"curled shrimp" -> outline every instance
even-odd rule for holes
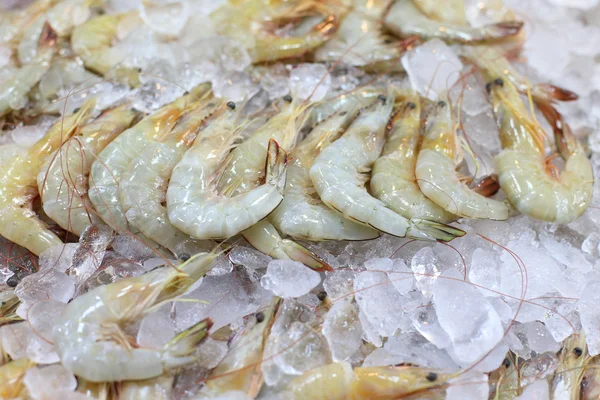
[[[0,366],[0,398],[5,399],[11,399],[24,398],[26,391],[23,381],[23,377],[28,369],[33,367],[37,364],[27,358],[20,358],[20,359],[12,361],[4,365]]]
[[[366,190],[364,173],[368,172],[380,154],[385,140],[385,131],[394,103],[395,95],[390,91],[387,96],[380,96],[377,102],[362,111],[342,137],[326,148],[317,156],[310,170],[310,177],[322,201],[331,208],[342,214],[346,218],[396,236],[403,237],[407,236],[419,239],[448,241],[465,233],[461,230],[435,222],[423,220],[410,220],[394,212],[379,200],[371,196]]]
[[[448,374],[431,369],[407,366],[399,367],[360,367],[353,370],[351,365],[346,362],[329,364],[309,371],[291,381],[287,388],[291,398],[295,400],[311,400],[322,399],[325,393],[328,400],[350,400],[371,399],[390,400],[402,397],[427,398],[433,393],[444,392],[446,383],[452,376]]]
[[[571,131],[569,127],[549,105],[541,105],[541,110],[553,121],[557,146],[565,162],[565,169],[557,176],[551,174],[546,162],[544,142],[545,134],[539,125],[528,116],[528,112],[513,84],[500,78],[494,78],[488,86],[490,93],[494,112],[500,132],[502,151],[494,158],[500,185],[513,206],[522,213],[541,220],[560,223],[569,223],[581,215],[589,206],[592,196],[594,178],[591,164],[581,145]]]
[[[81,107],[79,111],[56,122],[37,143],[30,148],[25,156],[17,155],[0,166],[0,235],[13,242],[25,247],[37,255],[52,246],[62,244],[61,240],[38,218],[32,208],[33,199],[38,195],[37,175],[44,162],[67,140],[74,134],[86,120],[94,108],[94,101],[90,100]]]
[[[326,206],[317,195],[309,174],[310,168],[313,164],[315,157],[325,148],[341,136],[357,115],[359,99],[355,98],[332,116],[315,127],[309,134],[292,152],[292,159],[288,167],[286,187],[284,191],[284,198],[282,202],[269,217],[270,222],[280,231],[292,237],[309,240],[361,240],[372,239],[379,236],[378,231],[346,219]]]
[[[442,93],[431,112],[427,115],[425,132],[415,167],[415,174],[421,192],[432,201],[447,211],[458,216],[472,218],[483,218],[497,220],[504,220],[508,218],[509,206],[503,202],[485,197],[470,188],[461,180],[456,171],[457,148],[456,139],[456,127],[453,120],[451,106],[447,98],[447,94]]]
[[[237,1],[231,0],[213,12],[210,16],[220,34],[234,38],[242,43],[247,50],[254,63],[297,57],[309,52],[322,45],[330,38],[337,26],[337,21],[335,16],[325,5],[313,0],[296,0],[283,2],[266,0],[249,0]],[[283,24],[296,21],[315,14],[322,14],[324,17],[322,22],[316,25],[307,34],[296,36],[285,36],[277,35],[274,31]]]
[[[191,236],[202,239],[219,238],[228,238],[251,226],[266,216],[281,202],[283,186],[285,182],[286,154],[273,140],[270,144],[266,155],[261,148],[258,154],[251,152],[241,153],[242,159],[249,157],[260,157],[262,165],[267,158],[265,184],[241,193],[229,188],[224,192],[218,191],[216,179],[219,171],[238,135],[235,123],[238,116],[231,107],[200,132],[194,143],[174,169],[167,193],[167,204],[169,220],[177,227]],[[245,166],[239,166],[242,173],[246,171]],[[232,186],[237,188],[237,180]]]
[[[63,228],[79,236],[90,224],[98,224],[101,220],[95,214],[87,194],[88,188],[88,175],[97,154],[122,132],[131,125],[137,114],[128,103],[105,111],[93,121],[82,127],[78,134],[70,139],[51,157],[49,157],[40,170],[37,181],[45,213],[54,221]]]
[[[186,292],[192,284],[204,276],[214,265],[217,253],[210,253],[199,253],[177,268],[165,266],[136,277],[124,279],[104,286],[100,286],[78,297],[67,305],[63,313],[56,323],[53,334],[54,347],[63,365],[78,376],[93,382],[149,379],[162,375],[169,369],[186,365],[194,361],[193,351],[200,342],[205,339],[212,324],[210,319],[203,320],[177,335],[160,350],[136,347],[135,340],[122,331],[125,326],[139,320],[155,306],[160,305]]]
[[[421,114],[421,102],[417,93],[412,92],[405,101],[401,102],[396,113],[391,122],[391,129],[382,153],[373,166],[370,184],[370,189],[374,196],[388,205],[391,209],[407,218],[422,219],[444,223],[455,221],[457,217],[427,198],[419,188],[415,174],[415,170],[420,142]]]
[[[459,26],[430,19],[419,10],[414,4],[412,0],[397,0],[391,7],[384,20],[385,26],[394,34],[400,36],[409,36],[416,35],[424,39],[438,38],[449,41],[471,43],[499,40],[516,35],[520,32],[523,23],[518,21],[505,21],[477,28],[465,26]]]
[[[125,131],[104,148],[92,165],[90,174],[88,195],[96,211],[106,224],[118,232],[124,229],[130,230],[118,196],[118,188],[119,182],[129,163],[148,146],[168,134],[179,119],[195,102],[209,91],[210,84],[203,84],[196,87],[193,91],[156,111]]]
[[[223,107],[216,100],[210,98],[185,114],[169,134],[162,141],[149,145],[140,155],[133,159],[122,176],[119,185],[119,191],[120,201],[128,221],[147,237],[168,249],[178,256],[182,254],[194,254],[202,250],[206,250],[206,246],[212,247],[212,243],[197,240],[187,235],[178,229],[169,221],[165,201],[169,180],[174,169],[193,142],[198,131],[211,113]]]
[[[262,386],[263,382],[261,367],[262,363],[264,347],[276,317],[277,311],[282,302],[281,298],[275,297],[268,308],[254,315],[246,317],[245,323],[242,332],[235,336],[231,342],[229,351],[225,357],[213,371],[206,381],[199,394],[214,397],[230,391],[243,391],[253,398],[257,396]]]

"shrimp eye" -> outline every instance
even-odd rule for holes
[[[432,372],[431,372],[427,374],[426,379],[431,382],[433,382],[437,380],[438,376],[436,373]]]
[[[378,97],[379,100],[382,101],[382,102],[384,105],[387,99],[385,95],[381,94]]]
[[[264,313],[260,312],[258,312],[255,316],[258,324],[259,323],[260,323],[264,321],[265,317]]]
[[[231,109],[231,110],[235,110],[236,106],[234,102],[233,101],[229,101],[227,104],[227,107]]]
[[[436,104],[440,107],[445,107],[446,105],[447,104],[443,101],[440,101]]]
[[[283,99],[285,101],[289,103],[291,103],[293,99],[291,95],[287,94],[289,95],[284,96]]]
[[[137,68],[137,72],[140,73],[142,72],[142,68]]]
[[[412,110],[416,108],[416,104],[412,102],[408,102],[407,104],[408,108]]]
[[[317,297],[321,302],[325,300],[327,296],[327,293],[324,291],[322,291],[317,294]]]
[[[73,110],[73,114],[75,114],[80,111],[80,107],[78,107]]]
[[[180,260],[185,261],[189,260],[191,257],[190,255],[186,253],[182,253],[179,258]]]
[[[504,84],[503,79],[499,78],[498,78],[493,81],[495,85],[502,87],[503,87]]]
[[[340,116],[344,116],[348,114],[347,113],[346,111],[343,112],[342,113],[341,111]]]
[[[485,86],[487,92],[490,93],[492,88],[492,82],[488,82]]]
[[[577,347],[573,349],[573,351],[576,356],[576,357],[580,357],[583,353],[583,350],[581,348]]]
[[[184,93],[184,95],[188,95],[190,92],[186,90]]]
[[[18,285],[19,281],[17,274],[13,274],[12,276],[7,279],[6,284],[10,287],[15,287]]]
[[[505,368],[509,368],[510,366],[510,362],[506,357],[503,361],[503,365]]]

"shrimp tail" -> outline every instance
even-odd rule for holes
[[[47,47],[49,48],[54,46],[58,38],[58,34],[47,21],[43,27],[39,40],[38,45],[40,47]]]
[[[490,197],[494,195],[499,191],[500,187],[497,176],[489,176],[479,181],[472,190],[477,193],[485,197]]]
[[[517,35],[520,31],[523,25],[523,21],[505,21],[497,23],[488,25],[483,28],[486,34],[485,39],[490,40],[500,39],[508,37]]]
[[[164,363],[167,368],[176,368],[188,364],[193,361],[195,357],[193,354],[197,346],[208,337],[208,332],[213,325],[211,318],[207,318],[190,327],[177,335],[166,344],[163,349],[164,353]]]
[[[564,120],[563,116],[550,104],[546,102],[536,100],[535,102],[537,107],[542,113],[553,129],[556,145],[562,157],[566,160],[573,153],[581,150],[581,146],[572,132],[569,125]]]
[[[265,181],[270,184],[276,186],[279,191],[282,192],[285,186],[286,178],[287,154],[283,148],[274,140],[270,139],[268,147],[265,172]]]
[[[285,238],[282,242],[282,246],[286,254],[293,260],[300,262],[304,264],[310,268],[317,271],[333,271],[332,267],[313,252],[301,245],[293,241]]]
[[[532,94],[534,98],[544,99],[546,101],[573,101],[578,99],[579,97],[576,93],[571,91],[554,85],[548,84],[535,84],[532,89]]]
[[[407,231],[407,236],[415,239],[430,240],[449,242],[455,238],[464,236],[466,232],[462,230],[446,224],[420,219],[411,219],[412,227]]]

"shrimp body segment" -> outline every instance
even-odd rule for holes
[[[497,40],[516,35],[520,32],[523,23],[518,21],[507,21],[489,25],[478,28],[474,28],[467,26],[459,26],[430,19],[425,15],[414,5],[412,0],[397,0],[392,6],[385,17],[384,24],[393,34],[404,37],[407,36],[416,35],[424,39],[438,38],[444,40],[456,42],[473,43]]]
[[[159,376],[171,368],[182,366],[194,361],[193,352],[197,344],[205,338],[212,324],[209,320],[204,320],[182,332],[165,345],[162,350],[134,347],[129,343],[136,342],[122,330],[128,324],[139,320],[155,306],[179,296],[189,289],[190,285],[205,275],[213,266],[217,255],[213,253],[199,253],[177,268],[166,266],[136,277],[124,279],[104,286],[100,286],[78,297],[69,304],[55,325],[53,336],[54,345],[63,365],[77,375],[92,382],[148,379]]]
[[[127,103],[106,111],[93,121],[82,127],[78,135],[73,137],[68,141],[51,157],[45,162],[38,175],[37,181],[45,213],[63,228],[80,236],[87,226],[100,223],[101,219],[96,215],[87,194],[88,188],[88,176],[96,155],[116,137],[131,125],[137,114]]]
[[[26,390],[23,381],[23,377],[28,369],[35,366],[36,364],[27,358],[21,358],[0,366],[0,398],[5,399],[12,399],[23,398],[24,393]]]
[[[449,212],[458,216],[472,218],[484,218],[496,220],[504,220],[508,218],[509,207],[503,202],[485,197],[472,190],[461,180],[456,171],[455,159],[457,158],[456,131],[452,117],[451,107],[445,94],[442,94],[433,109],[427,117],[426,124],[426,130],[416,164],[415,175],[422,193],[435,203]]]
[[[387,204],[391,209],[407,218],[423,219],[445,223],[453,222],[457,217],[436,204],[425,196],[419,188],[415,174],[415,169],[420,144],[421,110],[420,100],[417,94],[413,93],[408,99],[400,104],[399,110],[392,120],[392,127],[382,153],[373,166],[370,184],[371,191],[375,197]]]
[[[569,126],[562,121],[560,129],[555,129],[555,136],[565,162],[564,170],[556,177],[549,172],[545,160],[545,153],[541,128],[528,117],[528,111],[519,97],[517,90],[510,82],[495,78],[489,85],[495,117],[500,131],[502,150],[494,159],[499,178],[499,183],[512,205],[522,213],[541,220],[560,223],[569,223],[581,215],[589,206],[592,196],[594,178],[591,164],[580,144],[570,130]]]
[[[62,244],[61,240],[40,221],[32,209],[32,201],[39,194],[37,182],[38,173],[44,162],[67,140],[72,136],[87,119],[94,107],[94,101],[90,100],[82,106],[78,112],[74,114],[56,122],[41,139],[30,148],[26,155],[22,156],[17,155],[0,166],[0,235],[13,242],[25,247],[37,255],[52,246]]]
[[[310,170],[310,176],[317,192],[324,203],[350,220],[367,225],[399,237],[409,236],[414,238],[432,240],[451,240],[463,231],[441,224],[423,220],[409,220],[393,211],[382,202],[369,194],[365,187],[365,178],[362,172],[368,172],[379,155],[383,147],[386,127],[393,107],[395,96],[390,92],[387,97],[381,96],[376,104],[364,109],[340,139],[324,149],[316,158]]]

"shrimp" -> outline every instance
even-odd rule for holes
[[[195,139],[197,132],[212,112],[223,107],[215,99],[210,98],[185,114],[171,132],[163,141],[150,145],[138,156],[132,160],[121,178],[119,185],[119,191],[120,201],[128,221],[147,237],[168,249],[176,255],[187,254],[194,254],[202,250],[206,250],[206,246],[213,247],[212,243],[197,240],[185,234],[172,225],[168,218],[165,200],[169,180],[175,167]]]
[[[554,374],[551,384],[551,397],[554,399],[581,399],[581,383],[584,372],[584,367],[588,361],[586,341],[584,332],[580,332],[566,339],[558,356],[559,360],[559,364]]]
[[[165,266],[136,277],[124,279],[104,286],[100,286],[78,297],[68,304],[56,323],[53,334],[54,347],[63,365],[78,376],[92,382],[148,379],[162,375],[169,369],[186,365],[194,361],[193,351],[198,344],[207,337],[207,332],[212,324],[209,318],[194,325],[176,336],[160,350],[134,347],[135,340],[127,335],[122,328],[139,320],[152,309],[186,292],[192,284],[204,276],[213,266],[218,254],[212,253],[199,253],[177,268]]]
[[[17,155],[0,166],[0,235],[28,249],[33,253],[37,255],[52,246],[62,244],[61,240],[38,218],[32,208],[32,201],[38,195],[37,176],[42,165],[62,144],[74,134],[86,120],[94,108],[94,101],[90,100],[81,107],[79,111],[56,122],[37,143],[30,148],[25,156]]]
[[[106,224],[118,232],[124,229],[129,230],[126,218],[119,200],[118,191],[119,182],[129,163],[142,152],[148,146],[154,142],[159,141],[168,134],[179,119],[189,108],[194,106],[196,101],[209,92],[210,84],[201,84],[190,93],[181,97],[141,120],[137,124],[125,131],[104,148],[92,165],[91,169],[88,195],[98,214]]]
[[[28,101],[27,96],[30,91],[40,80],[50,67],[50,61],[54,54],[57,36],[55,32],[50,25],[46,23],[43,27],[37,43],[37,54],[35,58],[31,63],[24,65],[17,69],[10,76],[0,83],[0,118],[13,110],[18,110],[24,107]]]
[[[382,150],[385,138],[385,131],[394,103],[395,95],[390,91],[387,97],[381,95],[376,103],[363,110],[342,137],[326,148],[317,156],[310,170],[310,176],[315,188],[321,199],[327,206],[340,213],[346,218],[400,237],[408,236],[419,239],[448,241],[465,233],[461,230],[435,222],[423,220],[409,220],[393,211],[382,202],[371,196],[365,188],[365,179],[362,174],[370,169]]]
[[[12,399],[23,398],[26,391],[23,381],[23,377],[28,369],[36,365],[34,362],[27,358],[22,358],[10,362],[0,367],[0,398],[5,399]]]
[[[3,11],[0,15],[0,43],[14,44],[19,41],[24,32],[30,25],[33,21],[37,20],[38,16],[46,12],[57,0],[38,0],[33,2],[25,8],[19,8],[15,10]]]
[[[437,0],[412,0],[415,6],[424,14],[430,18],[438,21],[451,23],[458,26],[468,26],[469,24],[466,15],[464,0],[446,0],[441,2]]]
[[[375,162],[373,166],[370,184],[370,188],[373,195],[399,214],[410,219],[414,218],[447,223],[454,221],[458,218],[427,198],[420,190],[415,175],[415,169],[420,142],[421,112],[420,100],[417,93],[413,92],[400,104],[398,110],[391,123],[391,130],[381,155]]]
[[[395,35],[406,37],[407,36],[416,35],[424,39],[438,38],[446,41],[471,43],[484,42],[503,39],[508,37],[517,35],[521,30],[523,23],[519,21],[506,21],[484,26],[479,28],[474,28],[466,26],[458,26],[448,23],[444,23],[430,19],[425,15],[414,5],[412,0],[397,0],[391,7],[384,20],[384,25]]]
[[[342,20],[338,30],[331,40],[315,51],[315,60],[333,62],[343,59],[344,63],[356,66],[371,66],[393,60],[397,60],[400,54],[398,48],[386,42],[386,39],[382,32],[382,27],[380,20],[390,0],[352,0],[353,8]]]
[[[261,147],[253,152],[246,152],[241,155],[240,161],[244,161],[246,157],[260,157],[262,165],[267,158],[265,183],[257,187],[241,193],[234,193],[235,189],[227,188],[224,193],[217,190],[215,179],[218,172],[238,135],[235,125],[237,114],[230,108],[199,133],[194,143],[174,169],[167,192],[167,206],[169,219],[173,225],[192,236],[201,239],[219,239],[228,238],[251,226],[266,216],[281,202],[283,187],[285,183],[286,153],[272,140],[266,155]],[[240,165],[242,173],[248,171],[248,167]],[[236,155],[241,145],[231,154]]]
[[[412,396],[416,399],[435,398],[442,398],[446,383],[452,375],[430,369],[409,366],[395,367],[360,367],[353,370],[350,364],[346,362],[329,364],[309,371],[291,381],[287,388],[291,398],[295,400],[305,400],[322,399],[325,393],[328,400],[348,400],[371,399],[375,398],[381,400],[402,398]]]
[[[456,171],[455,161],[457,157],[456,132],[452,116],[451,106],[448,101],[446,93],[442,93],[426,120],[426,129],[416,163],[415,174],[421,192],[440,207],[457,216],[472,218],[484,218],[496,220],[504,220],[508,218],[509,207],[506,203],[485,197],[470,188],[461,180]]]
[[[210,16],[220,34],[239,40],[247,50],[253,63],[272,61],[289,58],[298,57],[324,44],[337,29],[337,20],[334,14],[324,5],[312,0],[297,0],[282,2],[275,2],[268,0],[249,0],[237,1],[231,0],[213,12]],[[311,31],[302,36],[280,36],[273,32],[281,25],[298,20],[316,13],[322,14],[324,17],[322,22],[313,27]],[[274,8],[275,4],[285,3],[285,6]]]
[[[243,391],[253,398],[257,396],[263,384],[261,366],[263,355],[264,347],[276,317],[277,311],[282,302],[282,298],[274,297],[268,308],[254,315],[247,317],[242,332],[232,339],[229,351],[225,357],[212,372],[199,394],[213,397],[229,391]]]
[[[359,100],[355,98],[338,112],[331,117],[315,127],[310,133],[292,152],[292,161],[288,167],[287,180],[283,201],[269,217],[270,222],[280,231],[295,238],[310,240],[361,240],[372,239],[379,236],[379,232],[366,226],[349,221],[327,207],[317,196],[312,182],[309,175],[309,170],[320,151],[328,146],[340,136],[357,116]]]
[[[600,398],[600,378],[598,375],[600,372],[600,356],[596,356],[594,357],[588,357],[585,363],[585,368],[582,375],[582,381],[580,387],[581,396],[581,400],[592,400]]]
[[[101,222],[100,218],[94,214],[92,205],[87,195],[88,178],[89,172],[97,154],[103,150],[112,140],[131,125],[137,114],[128,103],[105,111],[98,118],[82,127],[79,133],[68,141],[51,157],[43,165],[38,175],[37,181],[45,213],[54,221],[63,228],[79,236],[91,224],[97,224]]]
[[[559,223],[569,223],[581,215],[591,202],[594,178],[591,164],[582,147],[560,115],[547,105],[540,109],[549,117],[554,119],[556,143],[566,163],[564,170],[557,177],[550,173],[545,160],[545,150],[544,146],[545,134],[539,125],[528,116],[528,111],[522,102],[516,89],[511,83],[500,78],[494,78],[487,87],[490,93],[495,117],[500,131],[502,150],[494,159],[500,185],[511,203],[520,212],[541,220]]]

